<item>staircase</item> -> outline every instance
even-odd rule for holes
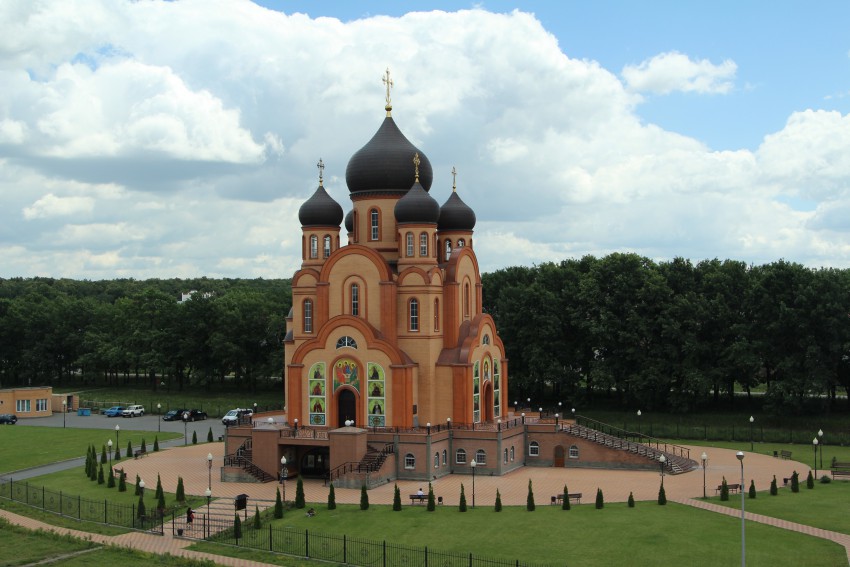
[[[252,439],[249,438],[244,441],[237,450],[235,454],[225,456],[224,461],[224,466],[234,466],[240,468],[249,474],[259,482],[264,483],[277,480],[274,476],[270,475],[258,466],[252,460]]]
[[[689,449],[680,446],[666,443],[660,440],[619,429],[588,418],[576,416],[576,424],[563,424],[561,430],[577,437],[617,450],[627,451],[646,458],[658,464],[660,455],[664,455],[666,460],[665,468],[669,474],[680,474],[694,470],[699,467],[698,463],[689,457]],[[637,437],[640,441],[632,441],[629,437]]]
[[[370,473],[379,472],[389,455],[394,453],[394,444],[387,444],[380,450],[368,445],[367,450],[360,462],[349,462],[341,464],[329,472],[326,480],[326,484],[332,482],[338,481],[349,475],[355,475],[368,485],[371,485]]]

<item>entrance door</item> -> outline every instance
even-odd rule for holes
[[[343,427],[346,420],[352,420],[356,423],[357,422],[356,403],[356,396],[352,391],[346,388],[341,390],[337,395],[338,411],[338,427]]]
[[[564,463],[565,451],[562,446],[556,446],[554,450],[554,454],[553,465],[555,467],[564,467]]]

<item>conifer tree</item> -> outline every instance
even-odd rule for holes
[[[535,505],[532,487],[532,482],[529,478],[528,484],[527,507],[527,511],[535,511]]]
[[[399,486],[395,483],[394,489],[393,508],[392,506],[393,511],[401,511],[402,509],[400,494]]]
[[[145,506],[144,502],[143,497],[142,495],[139,495],[139,500],[137,508],[137,517],[139,518],[143,518],[146,514]]]
[[[464,490],[464,486],[462,482],[461,484],[459,510],[461,512],[466,512],[467,510],[467,504]]]
[[[214,438],[212,430],[210,425],[208,432],[207,438],[207,442],[213,442]]]
[[[595,505],[596,509],[602,509],[604,506],[604,498],[603,493],[600,488],[597,489],[596,500]]]
[[[664,506],[662,505],[666,505],[667,501],[666,494],[663,483],[662,481],[659,491],[658,496],[658,504]]]
[[[105,483],[104,471],[103,470],[103,466],[102,463],[99,467],[97,478],[97,483],[100,485]]]
[[[183,481],[182,476],[178,476],[178,482],[175,495],[176,500],[181,503],[185,503],[185,494],[184,485]]]
[[[332,510],[336,509],[335,494],[335,489],[333,483],[331,483],[329,488],[328,503],[328,510]]]
[[[113,457],[113,461],[117,462],[118,461],[122,458],[121,457],[120,449],[116,444],[115,453]]]
[[[281,497],[280,489],[278,488],[276,491],[276,498],[274,508],[274,518],[277,519],[283,518],[283,503]]]
[[[755,499],[756,497],[756,489],[754,484],[754,480],[751,479],[751,482],[748,493],[748,497],[751,499]]]
[[[729,501],[729,491],[728,484],[724,475],[721,486],[720,499],[722,501]]]
[[[241,521],[238,514],[239,513],[235,514],[234,529],[234,536],[238,545],[238,541],[242,536],[242,530]]]
[[[108,473],[107,486],[109,488],[114,488],[116,485],[114,473],[111,470],[109,474]]]
[[[147,452],[146,447],[146,442],[144,438],[142,438],[140,449],[142,453],[146,453]]]
[[[297,480],[296,491],[295,508],[299,509],[303,509],[305,506],[305,496],[304,492],[303,481],[300,475]]]
[[[158,436],[156,436],[155,439],[153,449],[154,452],[158,452],[159,451]]]
[[[258,505],[255,505],[255,514],[253,520],[253,528],[258,531],[262,527],[260,514],[259,510]]]
[[[634,508],[635,506],[635,501],[633,495],[633,494],[630,490],[630,494],[628,500],[628,507],[630,508]]]
[[[568,492],[567,486],[565,483],[563,490],[562,510],[570,510],[571,506],[570,505],[569,493]]]
[[[108,462],[106,450],[106,446],[105,443],[102,447],[102,450],[100,463],[103,464],[107,464]]]
[[[119,474],[120,474],[119,480],[118,491],[121,492],[126,492],[127,489],[126,484],[126,474],[122,469]]]
[[[164,495],[164,493],[161,482],[160,474],[158,472],[157,477],[157,482],[155,496],[158,499]]]
[[[133,455],[133,451],[131,442],[128,440],[126,455],[128,458]]]
[[[363,510],[368,510],[369,506],[369,502],[367,490],[365,483],[361,488],[360,509]]]
[[[428,498],[427,503],[427,511],[433,512],[436,508],[436,504],[432,484],[429,482]]]
[[[792,473],[791,480],[791,491],[794,493],[798,493],[800,488],[799,485],[799,475],[796,470]]]
[[[197,431],[193,431],[192,440],[192,444],[195,445],[198,443],[197,435]]]
[[[141,482],[140,476],[136,473],[135,490],[135,495],[138,496],[141,494],[140,482]]]
[[[161,492],[157,498],[157,503],[158,509],[162,512],[160,513],[164,513],[166,507],[165,496],[164,498],[164,493]]]
[[[502,503],[500,493],[498,489],[497,490],[496,495],[495,508],[495,512],[501,512],[502,510]]]

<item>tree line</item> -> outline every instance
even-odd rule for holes
[[[749,396],[759,394],[764,409],[773,413],[819,411],[835,406],[838,394],[850,395],[850,271],[837,269],[813,269],[783,260],[755,267],[735,260],[709,260],[696,263],[680,258],[658,263],[635,254],[617,253],[598,259],[592,256],[529,267],[510,267],[482,276],[484,310],[494,316],[509,359],[512,400],[565,401],[569,404],[588,403],[601,396],[611,397],[618,406],[684,413],[708,404],[733,405],[737,386]]]
[[[270,377],[282,378],[285,319],[291,304],[290,280],[195,279],[82,281],[44,278],[0,279],[0,386],[90,384],[94,382],[110,385],[129,384],[156,389],[160,387],[182,389],[191,385],[212,386],[232,379],[231,387],[255,389]],[[196,291],[189,300],[181,301],[183,292]]]

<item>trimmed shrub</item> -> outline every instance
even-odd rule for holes
[[[393,508],[392,506],[393,511],[401,511],[402,507],[399,488],[396,483],[394,487]]]
[[[562,502],[562,510],[570,510],[571,508],[570,502],[569,499],[569,495],[567,485],[565,484],[563,488],[563,494],[564,496]]]
[[[828,484],[830,483],[832,479],[827,475],[825,473],[820,479],[820,483],[823,484]]]
[[[528,511],[535,511],[535,505],[532,487],[532,482],[530,478],[528,484],[528,488],[527,503],[526,507]]]
[[[366,511],[369,507],[369,502],[367,488],[365,484],[360,487],[361,488],[360,509]]]
[[[777,483],[776,476],[774,475],[770,485],[770,495],[774,496],[778,495],[778,488]]]
[[[335,489],[333,483],[331,483],[329,488],[328,501],[327,506],[328,510],[332,510],[336,509],[335,494]]]
[[[303,509],[306,505],[305,500],[305,496],[304,492],[303,481],[299,475],[296,485],[296,489],[295,508],[299,509]]]
[[[126,473],[122,470],[120,473],[118,488],[119,493],[120,492],[126,492],[127,489],[126,484]]]
[[[255,514],[253,520],[253,527],[256,531],[257,530],[261,529],[262,525],[260,514],[259,510],[258,505],[255,505]]]
[[[207,438],[207,442],[213,442],[214,440],[213,432],[212,431],[211,427],[210,425],[208,432]]]
[[[141,495],[141,491],[140,484],[141,480],[139,475],[137,473],[135,483],[135,490],[134,494],[137,496]]]
[[[183,481],[182,476],[178,476],[178,482],[175,495],[176,500],[181,503],[185,503],[185,494],[184,485]]]
[[[814,479],[812,473],[812,471],[810,470],[807,477],[806,482],[807,489],[813,489],[814,487]]]
[[[427,505],[427,511],[433,512],[436,508],[435,496],[433,490],[432,484],[429,482],[428,500]]]
[[[756,498],[756,489],[754,484],[754,480],[751,479],[751,483],[748,492],[748,496],[751,500]]]
[[[104,470],[103,472],[103,467],[102,463],[99,467],[97,478],[97,482],[100,486],[101,485],[105,483]]]
[[[107,483],[107,488],[114,488],[116,485],[115,479],[114,475],[110,469],[110,473],[108,474]]]
[[[242,536],[242,530],[241,521],[239,517],[238,513],[235,514],[234,529],[234,538],[238,541]]]
[[[798,493],[800,488],[799,485],[799,475],[796,470],[792,473],[791,480],[791,491],[794,493]]]
[[[164,495],[164,493],[160,493],[158,497],[157,498],[157,506],[159,510],[160,510],[163,514],[166,508],[166,503]]]
[[[120,449],[116,444],[115,453],[113,457],[113,461],[119,461],[121,458],[121,454]]]
[[[145,453],[147,452],[146,443],[145,439],[143,437],[142,439],[140,448],[141,452]]]
[[[467,510],[467,505],[463,483],[461,483],[459,510],[461,512],[466,512]]]
[[[658,504],[662,506],[666,505],[667,501],[666,494],[663,483],[662,483],[659,490],[658,497]]]
[[[495,512],[501,512],[502,510],[502,503],[500,493],[498,489],[497,489],[495,505]]]
[[[161,482],[160,474],[158,472],[157,477],[157,482],[155,494],[155,498],[158,499],[163,496],[164,493]]]
[[[146,514],[145,504],[144,503],[143,496],[140,495],[138,504],[137,509],[137,517],[141,518],[145,516]]]
[[[192,442],[193,445],[196,445],[198,441],[197,436],[197,432],[195,431],[193,431]]]
[[[128,458],[133,455],[133,451],[131,442],[128,440],[126,455]]]
[[[281,499],[280,488],[276,488],[276,496],[273,515],[275,519],[279,519],[283,518],[283,503]],[[333,485],[330,486],[333,487]]]
[[[628,507],[630,508],[634,508],[635,506],[635,501],[633,495],[633,494],[630,490],[630,494],[628,500]]]
[[[595,509],[602,509],[604,506],[604,498],[603,493],[599,487],[597,490],[595,505]]]
[[[729,491],[728,484],[724,475],[721,486],[720,499],[722,501],[729,501]]]
[[[159,450],[158,439],[158,435],[155,439],[153,447],[153,451],[156,452],[160,451]]]
[[[103,464],[107,464],[108,462],[106,450],[106,446],[104,444],[102,447],[101,458],[100,463]]]

